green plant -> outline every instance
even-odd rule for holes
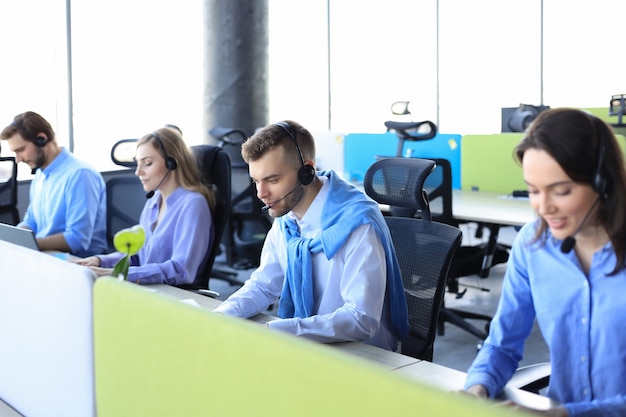
[[[111,275],[120,279],[127,280],[130,263],[130,257],[138,252],[145,243],[145,229],[140,225],[135,225],[133,227],[121,230],[114,235],[113,244],[117,251],[127,254],[117,262]]]

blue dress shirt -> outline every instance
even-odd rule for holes
[[[167,198],[167,208],[159,224],[155,226],[158,216],[162,195],[158,192],[146,202],[140,217],[140,223],[145,229],[145,244],[136,255],[131,258],[128,280],[141,284],[162,284],[176,285],[193,283],[200,269],[204,264],[209,247],[213,242],[214,230],[211,213],[206,199],[199,193],[179,187]],[[101,267],[111,268],[125,255],[117,251],[111,254],[99,256],[101,260]]]
[[[614,269],[616,259],[610,242],[593,255],[589,275],[585,274],[574,251],[564,255],[560,249],[561,241],[553,237],[548,230],[546,240],[531,243],[538,220],[523,227],[514,243],[503,284],[501,298],[486,341],[468,372],[466,387],[477,384],[485,386],[492,397],[499,393],[515,371],[522,356],[524,345],[536,318],[544,338],[549,347],[552,370],[548,396],[564,405],[570,416],[626,416],[626,270],[612,276],[606,275]]]
[[[24,217],[20,225],[32,229],[36,237],[45,237],[55,234],[62,233],[73,255],[84,257],[102,253],[107,249],[106,234],[106,190],[103,178],[96,170],[76,158],[63,147],[60,154],[44,169],[38,169],[31,183],[29,192],[30,202]]]

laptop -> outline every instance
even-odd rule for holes
[[[0,223],[0,240],[2,240],[10,243],[38,251],[40,251],[37,241],[34,234],[32,230],[22,228],[7,224]]]

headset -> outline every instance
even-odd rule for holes
[[[298,172],[298,179],[301,184],[306,186],[312,182],[315,177],[315,168],[311,165],[305,165],[303,155],[301,149],[298,144],[296,137],[292,131],[290,125],[286,122],[279,122],[275,124],[275,125],[283,129],[289,136],[293,142],[296,148],[301,165],[301,166]]]
[[[163,143],[161,139],[157,133],[152,131],[151,135],[154,137],[162,151],[165,159],[165,165],[169,172],[177,169],[177,161],[172,157],[168,155]]]
[[[21,135],[27,140],[33,143],[40,148],[44,147],[48,143],[48,139],[43,135],[39,134],[36,136],[26,129],[24,125],[20,122],[14,120],[11,124],[15,126]]]
[[[601,138],[601,134],[600,121],[595,115],[591,115],[596,131],[596,137],[598,145],[598,158],[596,167],[594,171],[591,184],[593,188],[603,199],[608,189],[608,184],[607,179],[603,176],[602,171],[602,166],[604,165],[605,155],[605,146]]]

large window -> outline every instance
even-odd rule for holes
[[[360,132],[383,132],[385,120],[403,118],[391,115],[390,106],[395,100],[410,100],[412,114],[403,120],[434,120],[445,133],[493,133],[500,131],[500,109],[524,103],[556,106],[607,107],[611,94],[626,93],[626,79],[622,76],[626,55],[621,54],[621,19],[626,13],[626,2],[619,0],[598,0],[592,3],[580,0],[421,0],[270,0],[269,5],[270,122],[287,118],[298,120],[313,131]],[[115,169],[109,158],[110,145],[122,138],[137,137],[170,122],[181,126],[188,144],[202,143],[208,136],[203,127],[204,55],[204,0],[171,1],[71,0],[72,72],[68,72],[66,0],[25,0],[1,3],[0,46],[4,54],[0,80],[0,127],[8,124],[14,115],[28,109],[39,112],[51,121],[63,146],[68,146],[72,127],[75,153],[101,170]],[[71,94],[67,84],[71,74]]]

